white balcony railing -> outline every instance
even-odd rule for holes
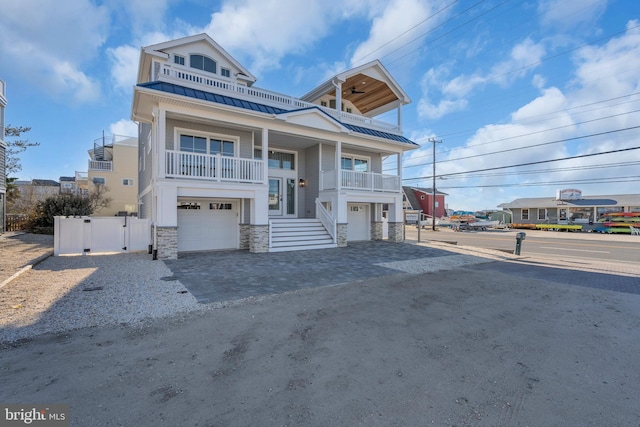
[[[170,64],[159,64],[158,72],[152,80],[161,80],[191,87],[204,86],[200,89],[215,88],[216,93],[226,93],[230,96],[288,110],[316,107],[342,122],[396,134],[402,134],[399,126],[394,124],[351,113],[339,112],[334,109],[317,105],[286,95],[254,87],[250,87],[227,80],[216,78],[192,69],[184,68]]]
[[[257,160],[234,157],[228,157],[220,155],[209,155],[167,150],[165,157],[165,173],[167,177],[182,178],[190,178],[219,181],[239,182],[248,183],[262,183],[264,179],[264,164],[262,160]]]
[[[103,161],[89,160],[88,166],[88,170],[91,171],[113,171],[113,162],[111,161]]]
[[[382,192],[401,192],[401,180],[399,176],[368,172],[362,172],[347,170],[340,170],[338,174],[335,170],[321,171],[321,190],[343,189]]]

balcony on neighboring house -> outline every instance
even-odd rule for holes
[[[88,163],[88,170],[91,171],[106,171],[110,172],[113,171],[113,162],[111,161],[95,160],[89,160]]]
[[[201,73],[196,70],[172,64],[156,63],[153,69],[152,81],[161,81],[187,87],[218,93],[232,97],[287,110],[293,110],[309,108],[318,108],[330,116],[341,122],[398,135],[402,134],[401,126],[361,115],[338,110],[309,102],[290,96],[254,87],[249,87],[243,84],[219,78],[207,73]]]

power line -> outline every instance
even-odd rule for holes
[[[602,132],[585,135],[546,142],[538,144],[529,145],[524,147],[520,147],[473,155],[444,160],[442,160],[438,163],[443,163],[481,157],[489,155],[498,154],[543,146],[586,138],[590,137],[599,136],[640,128],[640,125],[631,127]],[[405,169],[418,166],[424,166],[427,164],[420,164],[416,165],[405,166]]]
[[[640,149],[640,146],[607,151],[598,153],[594,153],[572,156],[562,158],[539,161],[523,163],[519,164],[504,166],[480,169],[471,171],[459,172],[455,172],[439,175],[439,177],[446,177],[470,173],[481,172],[511,168],[516,167],[528,166],[538,164],[542,164],[560,161],[570,160],[596,156],[630,151]],[[418,180],[430,179],[433,176],[422,176],[424,177],[403,178],[403,181]]]
[[[455,0],[418,23],[397,36],[391,39],[387,42],[381,45],[377,48],[362,56],[357,59],[353,59],[351,63],[355,63],[364,59],[376,52],[380,50],[394,41],[405,35],[414,29],[426,22],[455,4],[459,0]],[[420,37],[429,33],[440,26],[438,26],[433,29],[421,35]],[[417,39],[414,39],[404,44],[406,46]],[[482,0],[471,7],[473,7],[487,0]]]
[[[464,186],[440,186],[439,190],[481,188],[529,187],[548,186],[552,185],[571,184],[593,185],[602,184],[636,182],[640,177],[640,176],[632,176],[628,177],[593,178],[591,179],[567,180],[551,181],[544,182],[530,183],[494,184],[484,184]]]

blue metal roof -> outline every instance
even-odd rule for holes
[[[312,107],[296,110],[287,110],[253,102],[242,100],[224,95],[217,94],[196,89],[188,88],[170,83],[156,81],[152,82],[138,84],[139,87],[147,88],[164,92],[175,94],[222,104],[264,113],[277,115],[294,111],[298,111],[315,108],[342,125],[348,129],[355,132],[417,146],[418,144],[402,136],[358,126],[340,122],[335,119],[318,107]]]

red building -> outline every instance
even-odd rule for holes
[[[446,209],[445,198],[447,194],[436,190],[436,206],[435,215],[433,215],[433,189],[429,188],[407,187],[408,186],[403,186],[405,209],[421,210],[424,214],[437,217],[437,218],[445,216]]]

